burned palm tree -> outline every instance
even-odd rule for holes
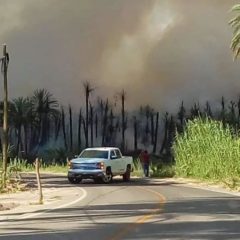
[[[223,96],[222,95],[221,104],[221,119],[223,123],[224,127],[226,123],[226,117],[225,104],[225,100]]]
[[[89,101],[90,93],[95,89],[93,89],[88,81],[86,81],[85,83],[84,81],[83,87],[84,85],[85,98],[85,102],[86,114],[85,119],[86,117],[85,128],[85,141],[86,149],[89,145],[89,135],[88,131],[89,123]]]
[[[105,146],[106,140],[106,132],[108,121],[108,115],[109,107],[108,98],[105,103],[104,112],[103,122],[102,133],[102,146]]]
[[[133,119],[133,123],[134,127],[133,125],[134,129],[134,150],[136,151],[138,148],[138,124],[136,116],[134,116]]]
[[[96,112],[95,117],[95,139],[99,138],[98,137],[98,115]]]
[[[91,146],[92,148],[94,144],[93,141],[93,126],[94,121],[93,117],[94,119],[93,111],[93,107],[91,103],[90,104],[90,134]]]
[[[206,102],[206,106],[204,110],[204,111],[207,117],[212,118],[213,116],[212,112],[211,107],[208,101]]]
[[[181,130],[183,130],[184,120],[185,120],[186,110],[185,110],[183,101],[182,101],[178,114],[178,118],[180,122],[181,128]]]
[[[70,149],[71,153],[73,149],[73,139],[72,124],[72,109],[70,104],[69,106],[69,125],[70,139]]]
[[[82,110],[80,107],[78,122],[78,151],[80,151],[82,146],[81,130],[82,124]]]
[[[165,113],[165,118],[164,123],[165,121],[164,128],[164,137],[160,151],[161,155],[162,154],[166,146],[168,137],[169,119],[168,121],[168,112]]]
[[[154,138],[153,149],[153,153],[156,153],[157,144],[158,140],[158,135],[159,121],[159,112],[157,112],[156,116],[155,129]]]
[[[122,139],[122,144],[121,142],[122,152],[126,151],[125,150],[125,134],[126,126],[125,111],[125,107],[126,93],[123,89],[121,93],[120,92],[121,104],[121,126],[122,124],[121,128],[122,132],[121,131]]]
[[[230,125],[234,126],[235,128],[236,126],[235,127],[236,122],[236,115],[235,111],[236,103],[234,101],[230,101],[229,110],[230,110],[229,115],[229,120],[228,120]]]
[[[66,134],[65,119],[65,114],[63,106],[61,109],[61,115],[62,129],[64,141],[64,145],[66,150],[68,150],[68,148]]]

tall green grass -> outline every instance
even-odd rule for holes
[[[239,184],[240,174],[240,137],[232,133],[230,126],[223,126],[222,122],[220,122],[208,119],[201,119],[199,118],[188,122],[185,132],[182,134],[177,134],[175,142],[173,146],[173,150],[176,162],[176,173],[178,176],[199,178],[200,179],[215,180],[223,182],[230,185],[230,187],[234,187]]]

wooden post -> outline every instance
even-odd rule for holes
[[[3,186],[5,189],[6,185],[6,177],[7,167],[8,149],[8,96],[7,77],[7,71],[9,59],[8,54],[6,49],[6,45],[4,43],[3,48],[3,53],[2,66],[2,70],[4,78],[4,102],[3,121],[3,140],[2,145],[3,163],[3,169],[2,178]]]
[[[41,183],[40,174],[39,167],[40,169],[40,163],[38,158],[36,158],[35,162],[36,174],[38,187],[39,193],[39,204],[43,204],[43,196]]]

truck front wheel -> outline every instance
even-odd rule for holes
[[[110,183],[112,180],[112,173],[110,168],[107,168],[106,173],[102,178],[102,181],[105,183]]]
[[[73,184],[77,184],[81,182],[83,180],[80,178],[72,177],[68,177],[68,181]]]

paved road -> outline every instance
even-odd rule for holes
[[[240,198],[236,196],[204,190],[187,187],[185,185],[163,180],[151,180],[135,179],[129,183],[124,184],[119,180],[115,180],[112,184],[108,185],[94,184],[90,182],[86,182],[82,184],[76,185],[76,190],[83,188],[87,191],[87,196],[81,201],[73,205],[63,208],[50,211],[37,216],[26,219],[21,219],[13,221],[0,225],[0,239],[17,240],[21,239],[48,240],[62,239],[66,240],[70,239],[93,240],[145,239],[145,240],[168,239],[174,240],[179,239],[185,240],[190,239],[209,239],[213,240],[232,239],[240,239]],[[50,178],[47,179],[49,185],[62,186],[68,186],[66,179],[62,177]]]

